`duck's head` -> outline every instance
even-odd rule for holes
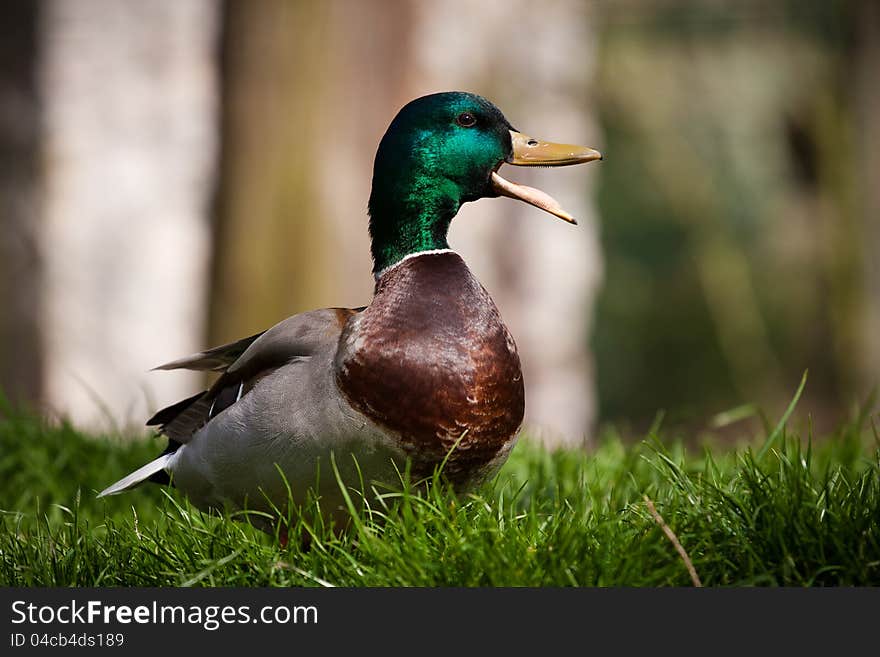
[[[562,166],[602,159],[600,152],[586,147],[540,141],[516,131],[497,107],[483,97],[463,92],[444,92],[421,97],[405,105],[391,123],[380,143],[375,160],[371,195],[369,205],[374,272],[380,272],[412,253],[449,248],[446,237],[451,221],[463,203],[485,197],[507,196],[529,203],[571,223],[577,223],[554,199],[542,191],[506,180],[497,172],[504,163],[522,166]]]

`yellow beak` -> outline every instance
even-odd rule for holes
[[[572,165],[602,159],[602,155],[599,151],[583,146],[544,142],[510,130],[513,148],[513,152],[508,163],[519,166],[543,166],[547,167]],[[523,201],[530,204],[573,224],[577,223],[573,216],[564,210],[556,200],[541,190],[511,182],[500,176],[496,171],[491,174],[492,187],[498,194]]]

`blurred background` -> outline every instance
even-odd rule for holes
[[[7,397],[86,427],[136,429],[155,409],[188,395],[205,382],[190,373],[148,371],[162,362],[265,329],[290,314],[318,307],[364,305],[372,294],[366,212],[374,150],[396,110],[415,96],[453,88],[482,94],[497,104],[516,128],[540,138],[591,145],[607,155],[601,164],[558,170],[510,170],[509,177],[550,192],[581,221],[576,229],[510,199],[487,199],[465,206],[453,224],[449,239],[492,294],[519,344],[527,388],[527,427],[548,444],[587,445],[606,424],[638,436],[656,417],[692,432],[721,431],[718,415],[740,406],[779,415],[807,368],[811,375],[800,406],[818,432],[831,428],[880,381],[880,6],[876,0],[580,0],[389,1],[173,0],[9,0],[0,5],[0,390]]]

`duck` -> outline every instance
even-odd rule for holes
[[[155,370],[186,369],[220,374],[208,388],[159,411],[145,423],[169,439],[166,449],[155,459],[99,492],[99,497],[118,494],[148,482],[174,486],[199,509],[242,509],[272,513],[303,505],[310,495],[317,495],[322,510],[344,524],[346,487],[362,491],[399,486],[402,474],[423,479],[439,471],[456,492],[471,490],[495,474],[506,460],[518,437],[525,411],[525,388],[516,344],[491,297],[447,241],[450,225],[463,203],[502,196],[524,202],[574,225],[576,221],[549,193],[502,178],[501,165],[556,167],[602,160],[602,154],[593,148],[542,141],[515,130],[493,102],[469,92],[442,92],[416,98],[404,106],[392,120],[376,151],[368,209],[374,288],[370,304],[360,308],[327,308],[298,313],[255,335],[160,365]]]

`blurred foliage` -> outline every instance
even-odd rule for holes
[[[872,384],[870,369],[861,362],[865,346],[863,308],[877,302],[863,293],[865,221],[858,204],[855,93],[858,50],[854,45],[858,2],[723,3],[687,2],[602,4],[596,93],[605,140],[599,199],[606,270],[593,337],[598,371],[600,414],[605,420],[647,423],[659,408],[673,409],[682,421],[753,400],[776,409],[806,368],[812,372],[805,404],[819,418],[839,416],[842,407]]]

